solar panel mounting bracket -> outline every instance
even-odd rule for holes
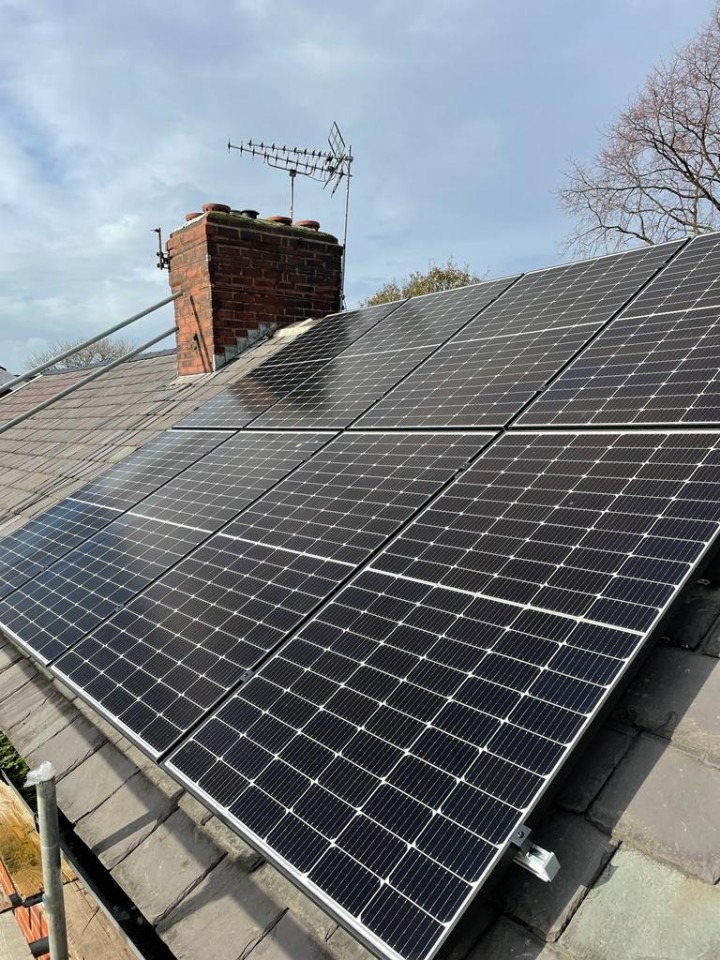
[[[531,829],[521,825],[513,836],[512,845],[519,848],[513,861],[545,882],[551,882],[557,874],[560,868],[559,862],[554,853],[543,848],[533,842]]]

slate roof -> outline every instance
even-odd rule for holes
[[[720,956],[720,590],[720,568],[691,585],[672,623],[607,723],[598,732],[536,832],[537,842],[555,851],[562,868],[552,884],[544,884],[514,865],[499,882],[492,902],[475,906],[449,956],[453,960],[715,960]],[[337,958],[364,960],[370,954],[80,700],[9,644],[0,647],[0,726],[30,763],[51,758],[59,772],[59,802],[66,817],[179,959],[246,960]],[[249,370],[295,334],[292,327],[214,375],[178,383],[172,357],[159,356],[127,363],[0,436],[0,533],[21,524],[185,416],[188,411]],[[0,415],[8,418],[68,384],[75,373],[42,378],[0,401]]]

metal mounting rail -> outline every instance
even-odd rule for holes
[[[58,393],[12,419],[0,425],[0,434],[26,420],[106,373],[131,358],[138,355],[151,346],[177,332],[177,326],[174,326],[151,339],[119,358],[99,367],[81,380],[77,381]]]
[[[68,357],[146,316],[158,309],[172,302],[182,295],[182,292],[178,292],[151,306],[129,318],[78,344],[47,361],[16,377],[1,384],[0,389],[4,393],[19,384],[33,378]],[[136,351],[125,355],[126,357],[135,355]],[[144,349],[150,344],[146,344]],[[155,340],[150,343],[158,342]]]

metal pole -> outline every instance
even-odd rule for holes
[[[115,360],[103,365],[81,380],[75,382],[63,390],[47,399],[31,409],[4,423],[0,423],[0,434],[26,420],[90,382],[96,379],[127,360],[141,353],[149,347],[171,335],[177,331],[177,327],[175,326],[139,346],[132,351]]]
[[[48,361],[2,384],[2,392],[11,389],[18,384],[35,376],[58,363],[82,349],[112,334],[158,309],[172,302],[183,294],[178,292],[133,316],[65,351]]]
[[[62,873],[56,791],[55,772],[51,763],[45,762],[29,773],[26,782],[26,786],[36,785],[36,790],[44,892],[43,902],[48,924],[50,955],[51,960],[68,960],[68,950]]]
[[[345,290],[345,276],[346,268],[347,246],[349,208],[350,182],[351,175],[350,164],[348,166],[346,192],[343,245],[341,284],[342,306],[344,310],[346,305]],[[348,155],[352,158],[352,146],[348,151]]]

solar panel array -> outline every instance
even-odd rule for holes
[[[325,319],[193,414],[171,434],[176,468],[161,476],[165,456],[129,462],[0,543],[0,627],[113,722],[379,955],[394,960],[426,960],[438,953],[566,762],[625,677],[674,599],[718,539],[720,519],[720,408],[715,406],[714,325],[720,313],[719,238],[715,235],[607,257]]]

